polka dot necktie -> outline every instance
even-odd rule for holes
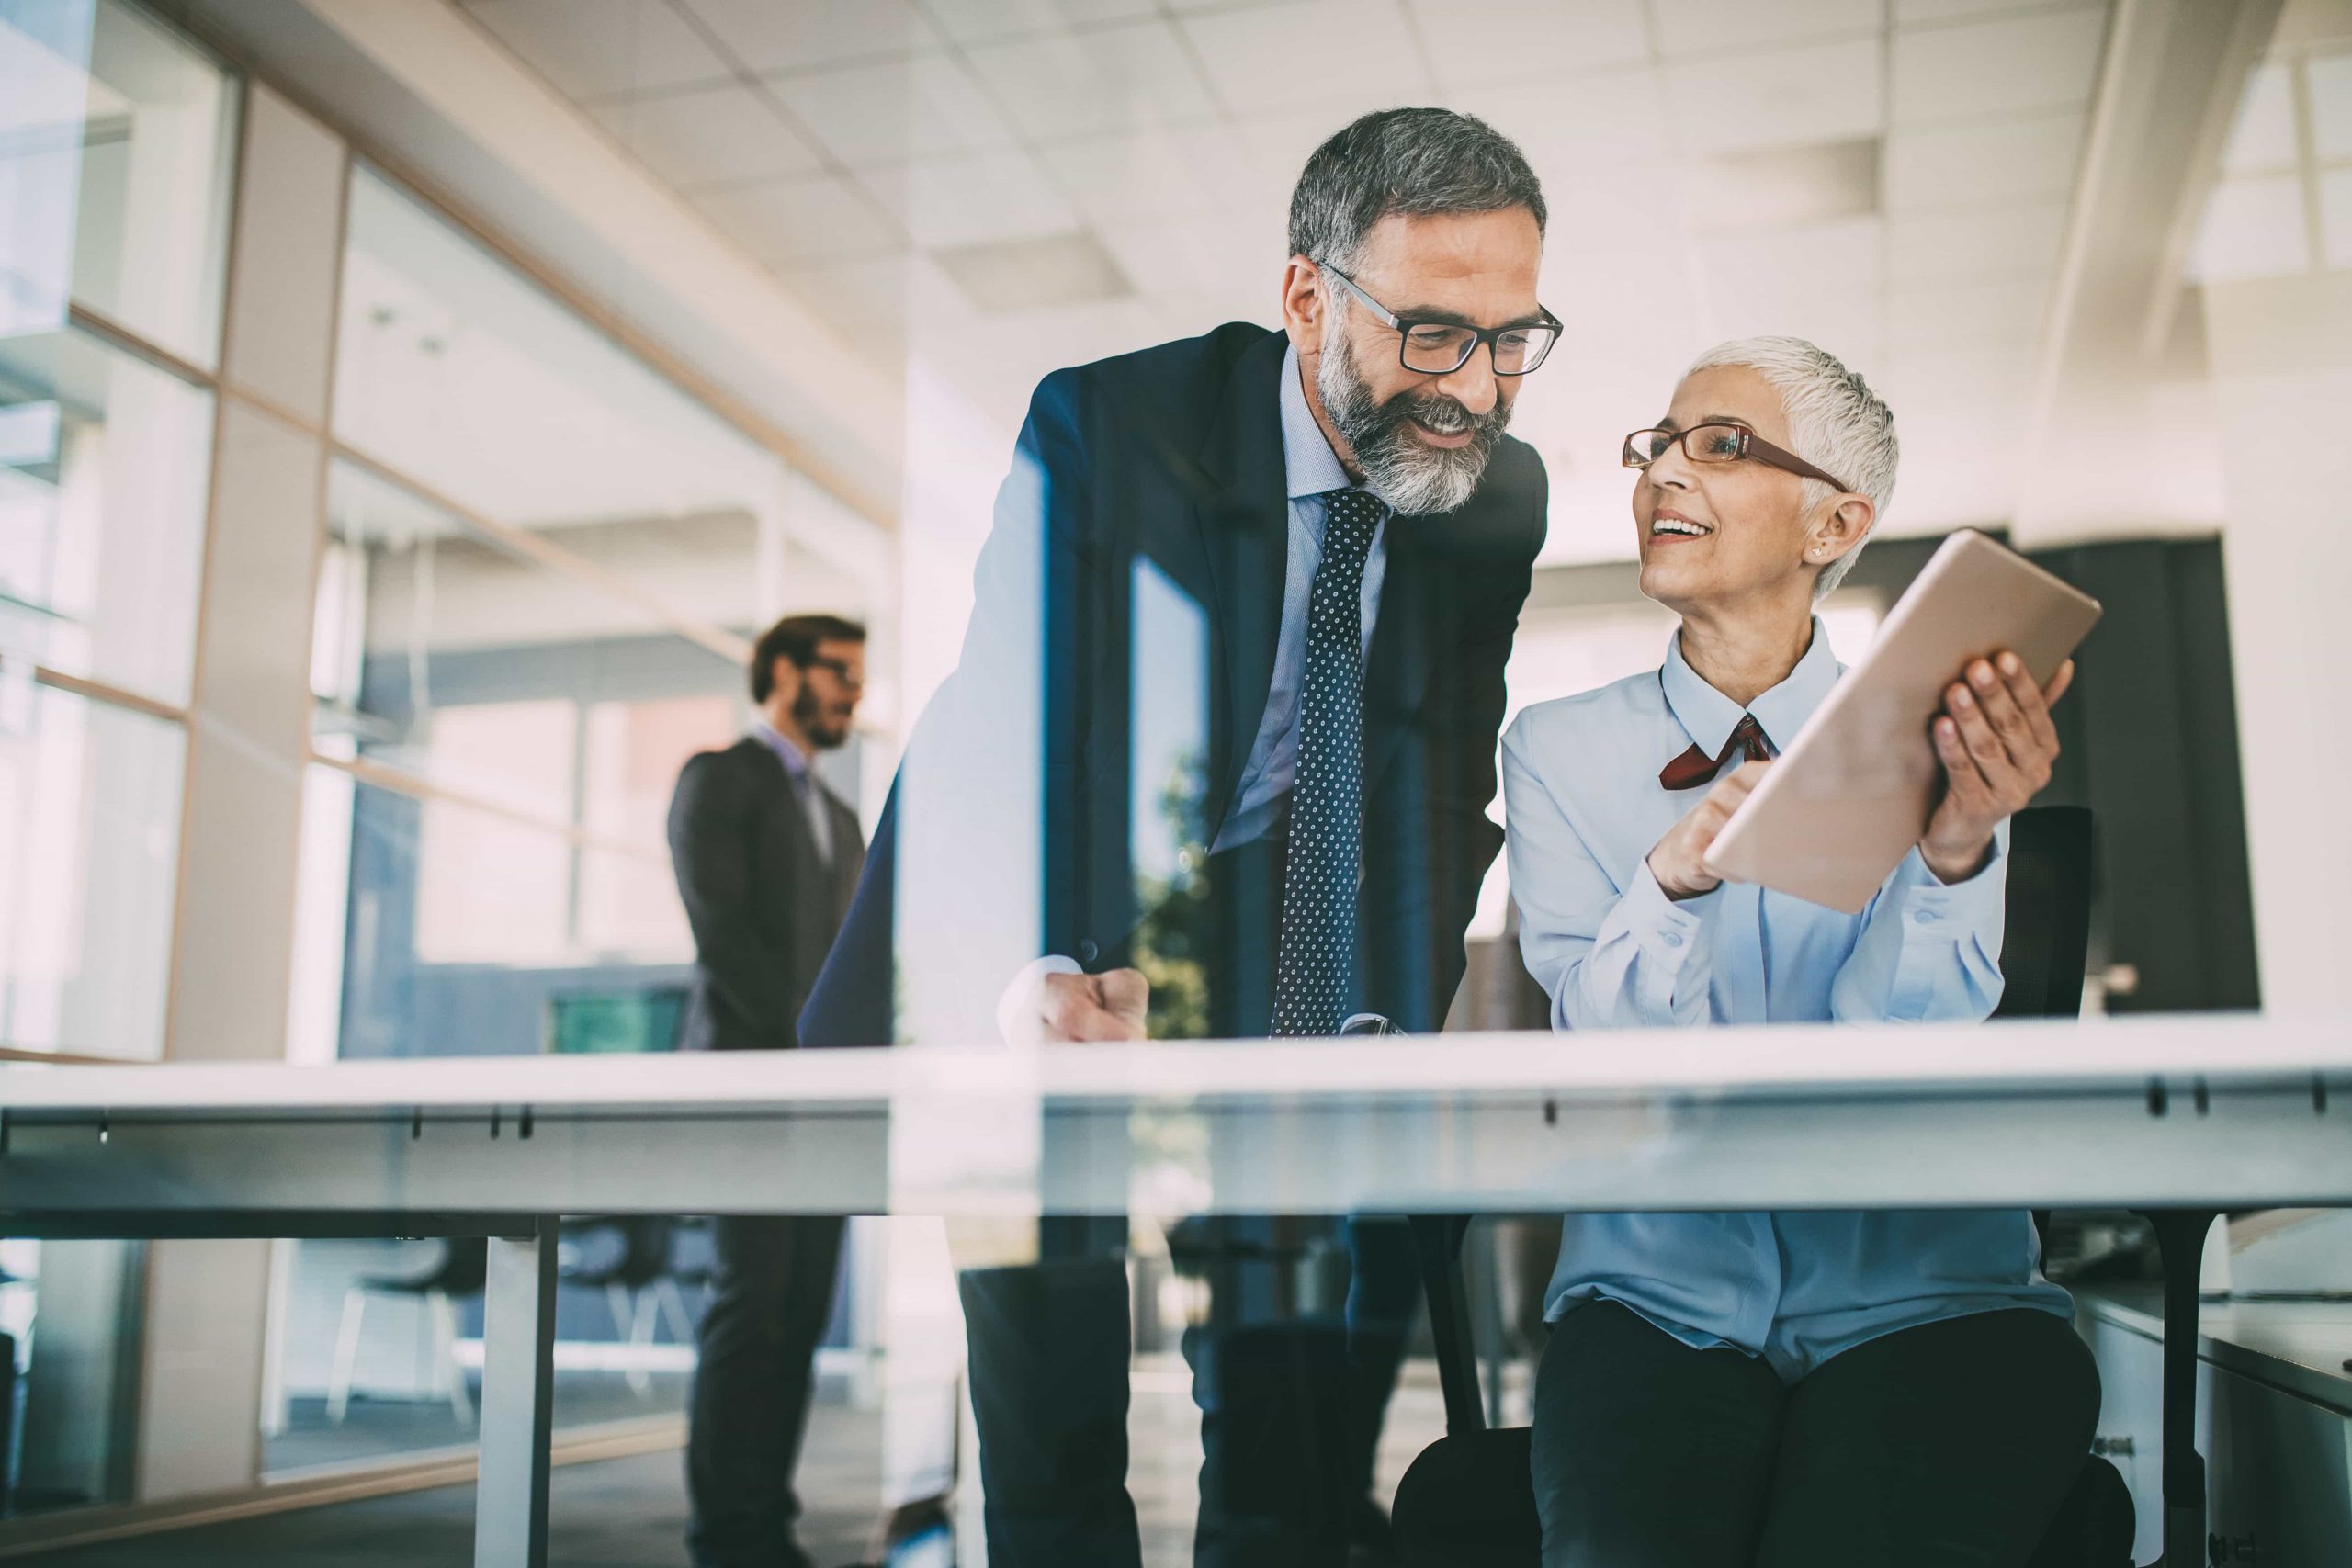
[[[1362,489],[1327,491],[1321,559],[1312,579],[1306,626],[1306,660],[1298,721],[1298,756],[1290,807],[1289,840],[1276,964],[1273,1034],[1327,1036],[1338,1033],[1352,986],[1361,836],[1363,577],[1372,540],[1387,510],[1384,502]]]

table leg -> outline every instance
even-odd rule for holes
[[[553,1393],[552,1359],[556,1280],[556,1222],[552,1217],[536,1221],[533,1234],[489,1240],[484,1331],[483,1383],[480,1410],[480,1464],[476,1515],[475,1568],[545,1568],[548,1556],[549,1461]]]
[[[2164,1552],[2154,1568],[2197,1568],[2208,1561],[2205,1462],[2196,1447],[2201,1264],[2208,1233],[2218,1215],[2214,1210],[2148,1212],[2157,1240],[2165,1275],[2162,1408],[2163,1437]]]

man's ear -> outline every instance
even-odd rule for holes
[[[770,670],[772,695],[780,695],[788,702],[797,697],[805,679],[804,673],[789,656],[779,654],[771,662]]]
[[[1329,307],[1321,285],[1319,271],[1305,254],[1296,254],[1288,259],[1283,275],[1281,305],[1285,332],[1302,357],[1311,358],[1319,352],[1323,341],[1324,311]]]

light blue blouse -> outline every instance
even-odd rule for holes
[[[1942,885],[1914,849],[1866,908],[1853,917],[1748,885],[1729,885],[1679,904],[1666,898],[1645,864],[1648,852],[1704,792],[1668,792],[1657,773],[1692,743],[1718,756],[1745,710],[1776,747],[1793,737],[1842,672],[1816,619],[1808,650],[1789,677],[1744,710],[1691,671],[1672,637],[1663,669],[1523,711],[1502,740],[1510,886],[1521,914],[1522,953],[1563,1031],[1782,1021],[1932,1021],[1984,1019],[2000,998],[2007,825],[1985,868],[1962,884]],[[1570,1215],[1545,1303],[1549,1319],[1592,1297],[1618,1301],[1692,1347],[1728,1346],[1764,1359],[1791,1383],[1841,1350],[1903,1327],[2020,1305],[2069,1315],[2066,1292],[2041,1278],[2038,1238],[2022,1210]]]

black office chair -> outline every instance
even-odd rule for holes
[[[1469,1216],[1417,1216],[1411,1221],[1427,1297],[1446,1415],[1447,1435],[1419,1455],[1397,1488],[1391,1520],[1404,1561],[1414,1568],[1538,1568],[1541,1533],[1531,1478],[1531,1430],[1486,1427],[1460,1257]],[[2071,1016],[2078,1014],[2087,941],[2091,824],[2087,809],[2044,807],[2021,813],[2013,820],[2006,903],[2005,998],[1996,1016]],[[2129,1568],[2136,1517],[2122,1477],[2105,1460],[2086,1455],[2083,1472],[2038,1546],[2030,1568]],[[2193,1325],[2196,1258],[2187,1268]],[[2172,1374],[2167,1364],[2167,1425],[2172,1429]],[[2174,1343],[2167,1291],[2167,1349]]]

